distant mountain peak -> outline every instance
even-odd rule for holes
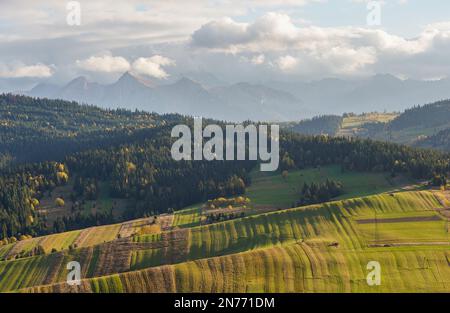
[[[125,72],[124,72],[118,80],[118,81],[125,80],[137,80],[137,75],[130,72],[131,71],[127,71]]]
[[[151,80],[142,77],[135,73],[128,71],[127,71],[120,77],[116,83],[117,84],[135,84],[137,83],[151,88],[155,87]]]
[[[77,83],[84,83],[88,82],[88,79],[84,76],[80,76],[78,77],[77,77],[71,80],[67,85]]]
[[[64,89],[77,88],[87,89],[89,84],[91,84],[85,76],[80,76],[67,83],[64,87]]]
[[[384,74],[377,74],[371,77],[372,80],[379,81],[401,81],[401,79],[391,74],[386,73]]]
[[[55,96],[58,92],[60,87],[54,84],[47,83],[43,82],[44,83],[39,83],[33,87],[30,91],[25,93],[31,96],[40,97],[47,97],[45,98],[51,97],[55,97]]]
[[[173,84],[174,86],[188,88],[199,88],[204,89],[204,87],[198,82],[191,79],[187,77],[183,77],[181,78]]]

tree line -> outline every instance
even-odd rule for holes
[[[343,184],[339,181],[331,180],[327,179],[325,182],[321,183],[311,182],[310,184],[304,183],[301,190],[300,195],[300,200],[296,204],[296,206],[301,206],[326,202],[343,194],[344,190]]]

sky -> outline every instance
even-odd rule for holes
[[[355,0],[253,0],[245,1],[223,0],[160,0],[156,1],[128,0],[103,1],[99,0],[79,1],[51,0],[0,0],[0,82],[12,88],[22,88],[40,82],[63,84],[81,74],[96,82],[110,83],[127,71],[150,78],[157,83],[164,83],[189,72],[209,72],[225,82],[247,81],[254,82],[274,80],[315,80],[330,77],[358,79],[380,73],[389,73],[403,79],[433,80],[448,77],[450,72],[450,2],[446,0],[389,0],[377,1]]]

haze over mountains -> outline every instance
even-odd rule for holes
[[[348,112],[357,113],[380,111],[401,111],[414,106],[450,98],[450,82],[449,78],[433,81],[411,80],[402,80],[392,75],[386,74],[379,74],[367,79],[354,80],[350,81],[332,78],[306,83],[297,82],[293,83],[279,82],[271,82],[273,87],[290,93],[297,97],[301,98],[307,107],[316,108],[320,114],[340,114]]]
[[[178,79],[174,79],[164,84],[159,84],[126,71],[114,84],[105,85],[90,81],[84,77],[78,77],[62,87],[56,85],[41,83],[25,94],[37,97],[58,98],[98,105],[102,107],[119,107],[164,113],[176,113],[234,121],[255,120],[285,121],[302,119],[324,114],[341,114],[345,112],[357,113],[379,111],[402,111],[413,106],[450,98],[450,79],[445,79],[432,81],[402,80],[388,74],[378,75],[365,79],[355,80],[347,80],[332,78],[309,82],[289,82],[273,81],[257,84],[245,82],[230,84],[221,81],[212,74],[206,73],[189,73]]]
[[[190,78],[184,77],[172,83],[161,85],[154,84],[150,81],[127,72],[121,76],[117,82],[109,85],[103,85],[89,81],[84,77],[78,77],[62,87],[46,84],[39,84],[26,94],[37,97],[58,98],[99,105],[103,107],[121,107],[129,109],[137,109],[162,113],[176,113],[235,121],[252,120],[285,120],[289,117],[299,119],[312,115],[306,113],[301,100],[286,92],[273,89],[267,86],[242,83],[227,86],[213,87],[208,88]]]

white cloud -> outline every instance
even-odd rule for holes
[[[275,62],[280,69],[285,72],[292,71],[298,64],[299,63],[297,59],[289,55],[284,56],[280,57]]]
[[[40,63],[33,65],[26,65],[19,63],[12,66],[2,65],[0,63],[0,78],[22,78],[26,77],[41,78],[46,78],[52,76],[53,72],[52,68],[46,65]]]
[[[269,48],[271,44],[277,43],[280,44],[292,42],[297,39],[299,30],[292,22],[288,15],[279,13],[270,12],[255,20],[254,24],[246,23],[239,23],[234,21],[230,18],[224,18],[220,20],[209,22],[193,33],[191,37],[191,42],[193,46],[204,48],[210,48],[227,51],[242,50],[246,48],[259,46],[263,48]]]
[[[218,0],[209,1],[203,0],[187,0],[180,5],[180,1],[142,0],[126,0],[109,1],[99,0],[81,1],[81,27],[68,27],[66,20],[67,11],[65,4],[61,4],[61,0],[43,0],[37,1],[21,0],[7,1],[1,1],[0,20],[8,25],[13,25],[13,31],[18,40],[31,40],[68,37],[78,35],[84,42],[86,37],[90,43],[99,42],[110,45],[102,48],[110,50],[114,47],[120,46],[124,42],[134,42],[141,43],[144,38],[146,42],[173,42],[187,39],[193,31],[209,21],[219,19],[225,16],[243,16],[253,10],[266,10],[270,8],[277,9],[284,6],[293,7],[303,6],[311,2],[318,2],[322,0],[256,0],[240,1]]]
[[[396,71],[400,69],[398,64],[402,64],[406,72],[410,71],[411,64],[406,64],[407,60],[417,58],[423,65],[427,62],[433,62],[433,55],[446,51],[450,48],[450,23],[446,22],[428,25],[419,36],[412,39],[407,39],[400,36],[391,34],[381,29],[357,27],[320,27],[314,26],[300,27],[294,23],[288,15],[279,13],[268,13],[256,19],[253,23],[238,23],[229,18],[205,24],[191,35],[191,45],[201,50],[217,52],[248,55],[248,53],[264,53],[266,59],[270,55],[273,62],[282,72],[295,73],[295,69],[301,69],[304,74],[316,74],[320,72],[323,76],[334,75],[370,74],[372,70],[397,62]],[[391,72],[389,68],[383,68],[382,72]]]
[[[210,22],[204,25],[192,34],[192,41],[195,46],[214,48],[227,47],[238,44],[247,43],[251,39],[251,35],[248,32],[248,24],[235,22],[230,18],[224,18],[219,20]]]
[[[163,68],[165,66],[172,66],[176,64],[174,60],[158,55],[147,58],[141,57],[135,60],[131,64],[128,60],[121,56],[113,56],[109,53],[98,56],[92,56],[84,60],[77,60],[76,63],[77,67],[87,71],[93,72],[114,73],[122,73],[131,70],[138,74],[142,74],[161,79],[167,78],[169,76]]]
[[[290,17],[285,14],[271,12],[257,19],[252,23],[238,23],[229,18],[207,23],[192,34],[191,41],[194,47],[236,52],[251,51],[285,51],[290,49],[295,50],[310,51],[343,46],[354,47],[369,46],[381,51],[387,51],[407,53],[418,53],[424,51],[429,43],[429,39],[425,34],[417,39],[408,40],[398,36],[389,34],[383,30],[354,27],[331,27],[327,28],[311,26],[301,28],[294,24]]]
[[[376,54],[373,48],[367,47],[357,48],[341,47],[337,46],[323,52],[318,59],[320,59],[322,64],[326,66],[329,72],[333,74],[343,74],[348,75],[357,74],[361,70],[362,70],[368,65],[374,64],[377,60]]]
[[[175,65],[175,61],[165,57],[159,55],[155,55],[149,58],[145,58],[141,57],[134,61],[132,65],[132,70],[137,73],[146,75],[160,79],[164,79],[169,76],[167,72],[163,69],[163,66],[171,66]]]
[[[259,80],[263,77],[284,78],[286,74],[307,79],[344,75],[368,75],[380,72],[417,78],[450,76],[450,23],[445,21],[424,26],[422,32],[417,32],[419,19],[422,26],[433,21],[441,14],[420,11],[427,6],[419,4],[411,10],[411,19],[402,22],[392,21],[378,29],[352,26],[344,27],[319,27],[312,24],[333,25],[343,25],[346,11],[360,9],[361,17],[349,17],[348,24],[364,23],[367,0],[343,0],[339,19],[319,11],[329,6],[334,9],[332,1],[324,0],[258,0],[240,1],[218,0],[189,0],[187,5],[181,6],[178,1],[147,0],[143,6],[141,0],[115,1],[92,0],[82,3],[82,26],[69,28],[65,23],[66,9],[58,0],[43,0],[36,2],[26,0],[2,1],[0,13],[1,24],[7,26],[0,29],[0,59],[9,65],[12,60],[22,60],[27,64],[56,64],[57,70],[52,77],[53,82],[65,81],[79,74],[80,69],[90,71],[90,77],[108,80],[117,79],[115,73],[131,70],[162,78],[168,78],[166,66],[145,57],[153,55],[165,55],[177,61],[177,72],[200,70],[209,71],[226,80],[242,79]],[[10,66],[0,68],[2,75],[32,75],[48,76],[53,70],[38,69],[22,65],[22,71]],[[389,15],[393,16],[408,5],[406,0],[383,0],[384,10],[391,10]],[[297,8],[315,2],[324,2],[311,11]],[[286,55],[294,58],[298,64],[281,66]],[[100,56],[97,51],[112,51]],[[312,22],[299,22],[306,18]],[[432,10],[439,12],[440,5]],[[398,32],[408,34],[401,37]],[[57,53],[63,49],[66,53]]]
[[[114,56],[107,54],[99,56],[92,56],[87,59],[83,60],[77,60],[76,65],[80,68],[87,71],[97,72],[114,73],[118,73],[125,72],[129,70],[130,66],[129,62],[125,58],[118,56],[114,57]]]

